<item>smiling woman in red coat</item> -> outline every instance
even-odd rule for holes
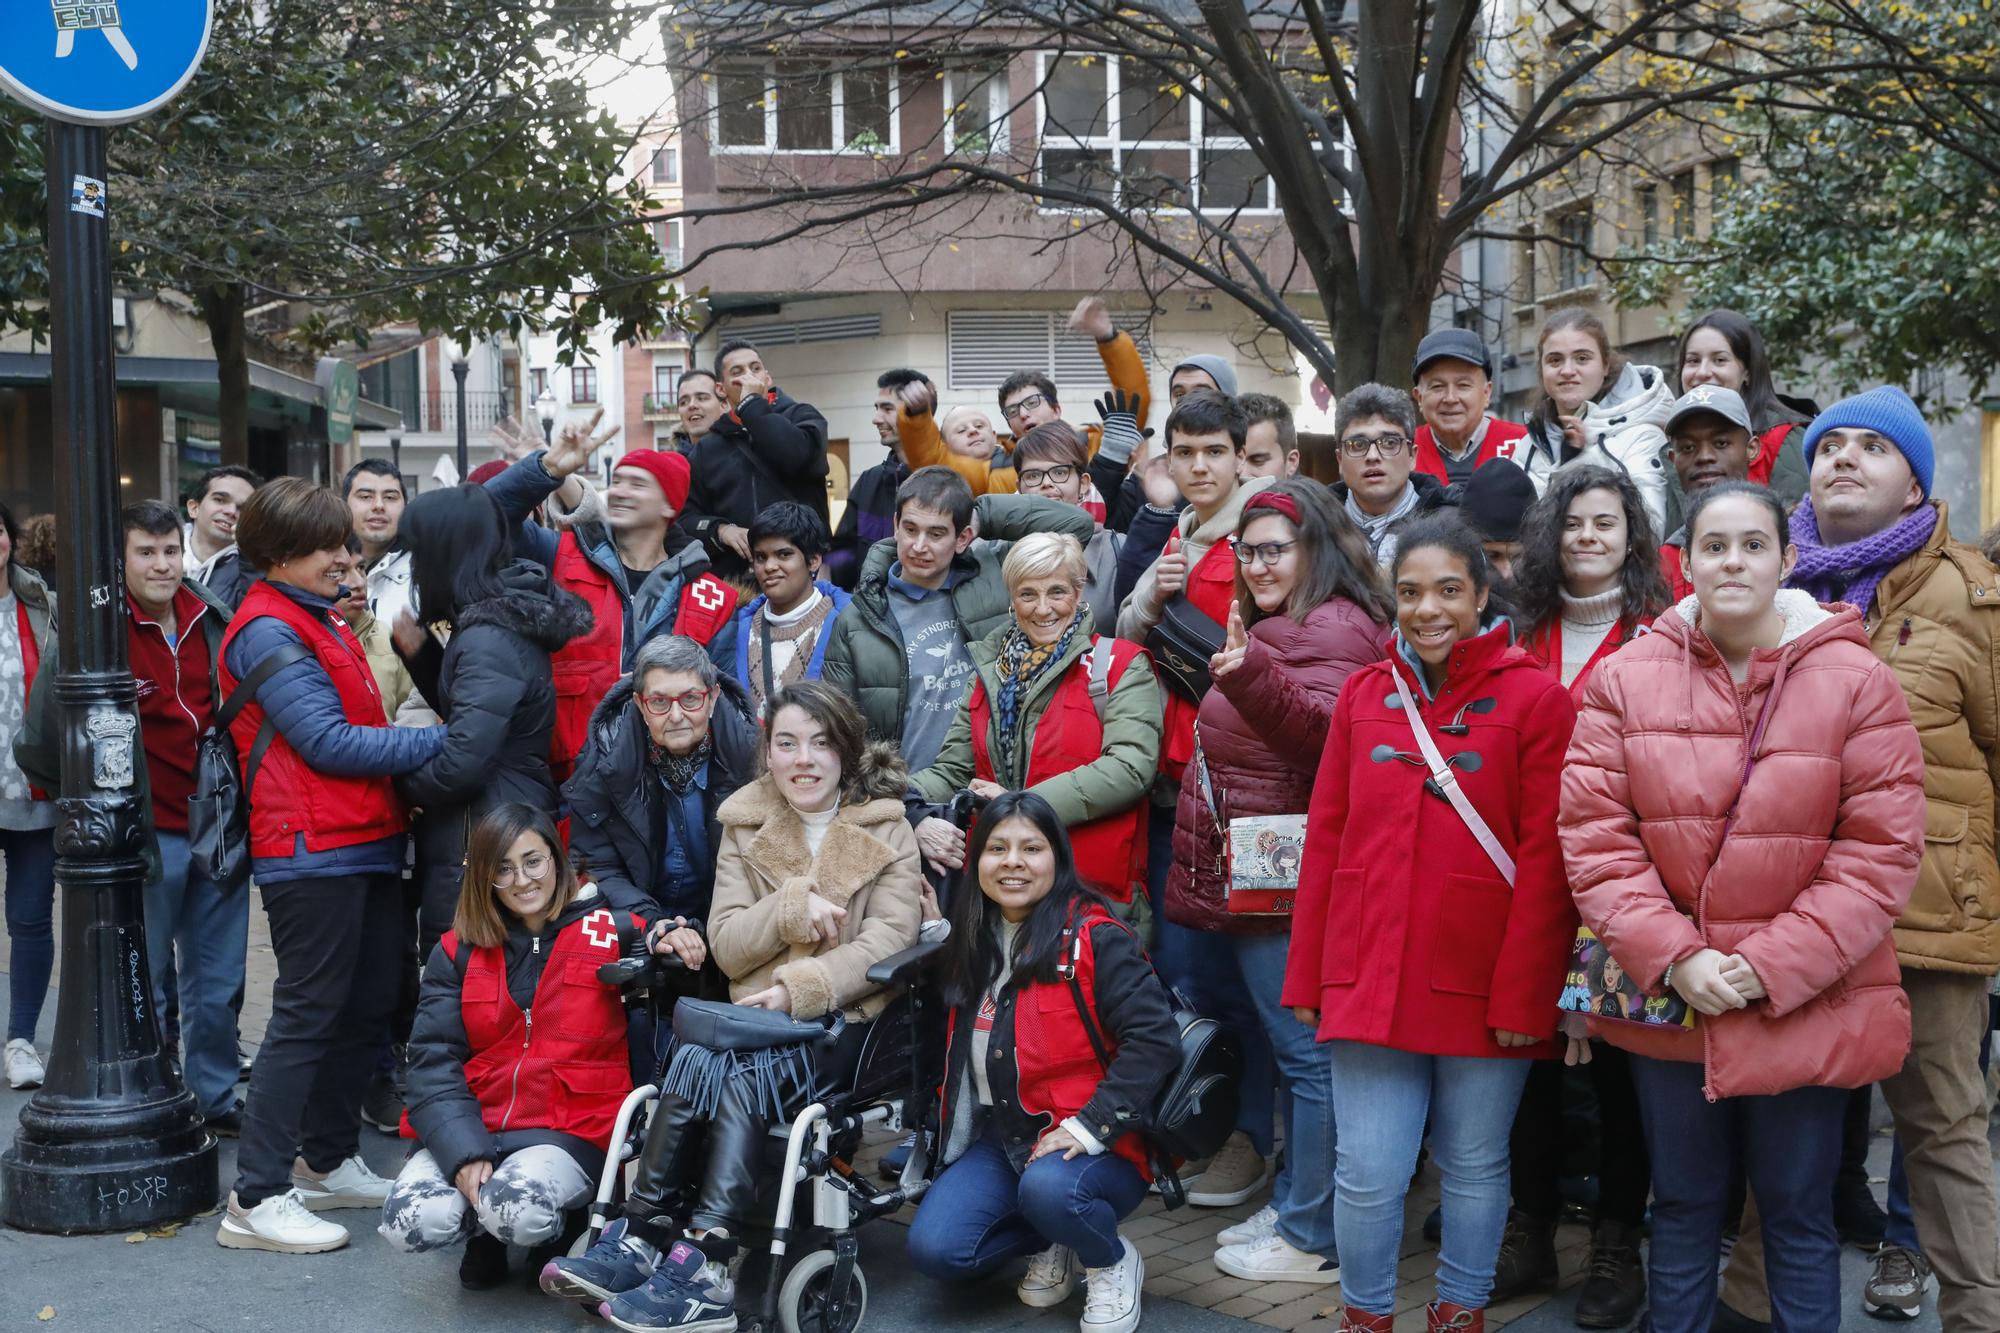
[[[1443,1236],[1431,1329],[1481,1330],[1508,1206],[1508,1131],[1532,1057],[1552,1054],[1560,991],[1575,924],[1556,835],[1556,795],[1574,710],[1567,691],[1511,640],[1510,626],[1489,606],[1490,577],[1478,536],[1449,514],[1424,517],[1401,529],[1392,577],[1397,616],[1389,660],[1357,671],[1344,684],[1315,787],[1283,996],[1330,1047],[1336,1122],[1336,1217],[1347,1331],[1392,1328],[1405,1199],[1426,1124],[1444,1178]],[[1427,769],[1425,735],[1447,765],[1443,785]],[[1444,793],[1461,790],[1470,818]]]
[[[1629,1051],[1655,1176],[1650,1257],[1650,1322],[1656,1333],[1706,1333],[1715,1307],[1720,1236],[1732,1171],[1740,1162],[1760,1208],[1775,1326],[1786,1333],[1840,1326],[1838,1244],[1830,1206],[1848,1090],[1896,1073],[1908,1047],[1911,1021],[1889,932],[1915,887],[1926,822],[1920,747],[1902,688],[1870,648],[1858,612],[1778,587],[1796,558],[1782,505],[1763,487],[1724,481],[1698,494],[1689,511],[1691,596],[1655,623],[1655,631],[1599,666],[1586,693],[1561,787],[1562,840],[1581,916],[1647,995],[1675,991],[1699,1013],[1695,1029],[1606,1024],[1601,1035]]]

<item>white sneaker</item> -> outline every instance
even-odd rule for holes
[[[1239,1131],[1232,1134],[1201,1175],[1188,1182],[1187,1201],[1190,1205],[1208,1208],[1230,1207],[1247,1201],[1270,1180],[1270,1163],[1257,1152],[1246,1134]]]
[[[1339,1265],[1312,1253],[1299,1250],[1274,1231],[1247,1244],[1225,1245],[1218,1249],[1213,1260],[1215,1267],[1223,1273],[1246,1280],[1327,1284],[1336,1283],[1339,1278]]]
[[[1144,1260],[1130,1240],[1121,1236],[1122,1258],[1110,1267],[1085,1270],[1086,1294],[1085,1309],[1079,1325],[1081,1333],[1131,1333],[1139,1325],[1141,1313],[1141,1295],[1144,1278]]]
[[[245,1211],[232,1190],[218,1230],[217,1241],[222,1247],[296,1254],[315,1254],[339,1249],[348,1245],[349,1235],[343,1226],[314,1216],[295,1189],[269,1198]]]
[[[347,1159],[321,1179],[311,1178],[304,1158],[296,1159],[292,1176],[294,1190],[308,1210],[319,1211],[347,1208],[381,1208],[389,1195],[393,1182],[373,1172],[358,1154]]]
[[[1060,1304],[1073,1294],[1078,1284],[1080,1268],[1073,1250],[1064,1245],[1055,1245],[1031,1257],[1026,1273],[1017,1286],[1017,1295],[1023,1304],[1036,1308],[1049,1308]]]
[[[1268,1204],[1247,1219],[1222,1230],[1216,1237],[1218,1246],[1230,1246],[1245,1245],[1275,1233],[1277,1222],[1276,1205]]]
[[[17,1038],[7,1041],[4,1052],[5,1075],[11,1089],[24,1090],[39,1087],[46,1079],[46,1068],[32,1043],[26,1039]]]

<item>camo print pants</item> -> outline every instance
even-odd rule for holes
[[[379,1232],[395,1249],[412,1254],[446,1247],[464,1240],[478,1227],[505,1244],[530,1247],[554,1241],[560,1234],[565,1210],[587,1200],[596,1184],[567,1152],[554,1145],[533,1145],[518,1150],[499,1163],[481,1190],[476,1210],[445,1176],[428,1150],[420,1150],[407,1161],[385,1201]]]

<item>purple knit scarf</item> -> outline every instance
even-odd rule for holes
[[[1802,499],[1791,516],[1790,527],[1799,554],[1788,585],[1811,593],[1820,603],[1845,602],[1858,608],[1865,617],[1878,584],[1889,571],[1924,548],[1936,529],[1938,510],[1926,502],[1891,526],[1856,542],[1830,546],[1822,544],[1810,498]]]

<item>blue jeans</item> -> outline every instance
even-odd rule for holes
[[[1278,1232],[1294,1247],[1337,1261],[1334,1189],[1336,1135],[1330,1065],[1312,1027],[1299,1022],[1280,1001],[1289,946],[1288,934],[1231,936],[1236,966],[1255,1004],[1274,1057],[1279,1081],[1279,1105],[1285,1129],[1285,1158],[1273,1186]]]
[[[1734,1170],[1743,1169],[1760,1214],[1773,1321],[1777,1333],[1816,1333],[1841,1327],[1839,1245],[1829,1205],[1840,1157],[1848,1090],[1809,1086],[1774,1095],[1727,1098],[1711,1103],[1704,1097],[1702,1065],[1632,1056],[1631,1066],[1654,1173],[1649,1272],[1652,1333],[1708,1333],[1717,1303],[1720,1250]]]
[[[7,861],[3,911],[11,949],[7,1038],[33,1040],[50,983],[55,955],[52,924],[54,898],[52,830],[0,830],[0,851]]]
[[[1338,1126],[1335,1220],[1341,1243],[1341,1290],[1346,1304],[1373,1315],[1394,1314],[1405,1204],[1428,1118],[1431,1149],[1442,1174],[1443,1233],[1437,1273],[1438,1299],[1481,1310],[1490,1294],[1510,1200],[1509,1135],[1530,1064],[1527,1060],[1422,1055],[1348,1041],[1329,1041],[1334,1110]]]
[[[995,1133],[990,1129],[940,1175],[925,1198],[910,1228],[907,1251],[914,1267],[936,1281],[957,1281],[982,1277],[1014,1259],[1060,1244],[1071,1248],[1087,1268],[1109,1267],[1123,1256],[1117,1226],[1146,1197],[1147,1184],[1133,1163],[1111,1153],[1065,1160],[1059,1154],[1040,1158],[1017,1175]]]
[[[1236,1036],[1243,1054],[1244,1067],[1236,1129],[1247,1134],[1259,1154],[1268,1159],[1274,1152],[1277,1069],[1259,1008],[1245,983],[1230,936],[1176,925],[1166,919],[1163,908],[1165,887],[1172,860],[1173,813],[1155,808],[1149,823],[1148,891],[1156,922],[1156,939],[1152,954],[1156,971],[1168,988],[1179,991],[1200,1013],[1213,1019]]]
[[[156,834],[163,870],[162,877],[144,886],[143,903],[150,976],[157,1012],[165,1016],[167,985],[172,980],[179,994],[182,1067],[186,1083],[205,1115],[219,1115],[234,1107],[238,1077],[237,1039],[240,992],[245,973],[250,892],[247,885],[225,892],[192,866],[187,835],[161,830]]]

